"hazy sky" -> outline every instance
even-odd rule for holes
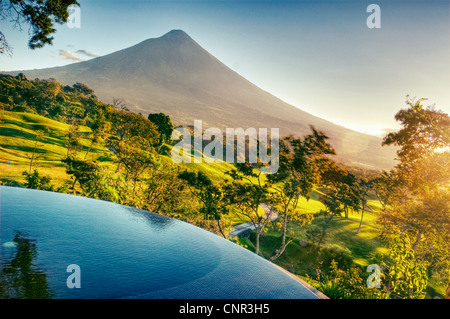
[[[69,28],[65,25],[58,26],[54,44],[34,51],[27,48],[28,30],[25,26],[21,32],[6,21],[0,21],[0,28],[14,49],[12,57],[0,56],[0,71],[29,69],[58,66],[110,53],[130,46],[149,38],[159,37],[173,29],[182,29],[204,48],[228,66],[258,86],[287,102],[315,115],[356,130],[375,133],[387,128],[398,128],[393,117],[400,108],[404,108],[406,95],[429,98],[429,104],[436,103],[436,108],[450,112],[450,8],[448,0],[422,1],[393,0],[387,1],[230,1],[123,1],[79,0],[81,21],[80,28]],[[367,28],[367,6],[373,3],[379,5],[381,12],[381,28]]]

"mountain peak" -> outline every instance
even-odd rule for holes
[[[173,29],[175,30],[172,30],[162,36],[161,37],[161,38],[172,39],[191,39],[187,33],[182,30],[178,29]]]

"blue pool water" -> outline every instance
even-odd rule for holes
[[[187,223],[137,209],[104,201],[57,193],[10,187],[0,186],[0,273],[2,277],[0,281],[5,296],[23,297],[24,287],[15,287],[27,282],[28,295],[56,298],[167,298],[188,299],[209,298],[213,299],[282,298],[318,298],[315,294],[285,272],[257,255],[225,239]],[[68,288],[66,279],[72,274],[66,271],[71,263],[80,266],[80,288]],[[26,279],[13,281],[14,276]]]

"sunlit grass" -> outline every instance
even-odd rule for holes
[[[66,140],[70,125],[63,123],[34,114],[18,112],[11,112],[3,111],[0,123],[0,177],[4,182],[24,184],[25,180],[21,172],[30,170],[30,163],[34,151],[35,153],[31,171],[37,169],[42,176],[49,176],[56,187],[60,186],[71,177],[66,174],[65,167],[61,160],[67,156]],[[80,132],[85,134],[80,141],[83,148],[79,154],[86,153],[91,143],[86,134],[90,132],[89,127],[80,126]],[[99,147],[93,147],[88,158],[92,159],[96,159],[110,152],[105,148]],[[42,134],[36,144],[36,134]]]

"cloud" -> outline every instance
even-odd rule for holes
[[[101,56],[96,54],[95,54],[82,49],[78,50],[77,49],[76,53],[84,55],[88,57],[92,57],[93,58]]]
[[[59,52],[58,56],[66,60],[70,60],[74,62],[80,62],[85,60],[81,58],[77,55],[69,51],[65,50],[59,50]]]
[[[82,55],[88,58],[93,58],[101,56],[87,51],[83,49],[76,50],[78,51],[73,52],[66,50],[59,50],[59,52],[58,56],[61,58],[75,62],[80,62],[86,60],[83,58],[79,56]]]

